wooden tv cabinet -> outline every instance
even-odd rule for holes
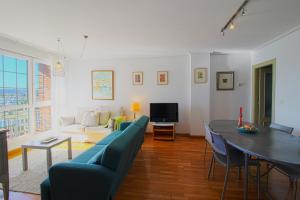
[[[152,123],[153,133],[153,138],[156,140],[167,140],[171,141],[175,140],[175,123]]]

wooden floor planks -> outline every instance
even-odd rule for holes
[[[202,200],[215,200],[219,199],[222,191],[225,169],[221,166],[216,165],[214,176],[211,180],[207,181],[207,174],[211,153],[210,148],[205,161],[204,154],[205,142],[203,138],[199,138],[183,136],[178,136],[174,142],[170,141],[154,141],[151,135],[146,135],[144,145],[135,160],[131,169],[121,185],[117,194],[115,200]],[[288,188],[288,180],[285,176],[281,175],[276,172],[272,172],[269,181],[269,191],[275,199],[286,199]],[[237,170],[233,169],[230,176],[228,188],[226,195],[226,199],[233,200],[238,200],[243,198],[243,181],[237,177]],[[37,200],[41,198],[37,195],[32,195],[21,193],[11,193],[11,200]],[[253,179],[249,181],[249,199],[256,199],[256,187]],[[253,174],[255,173],[253,168]],[[267,181],[263,180],[263,183]]]

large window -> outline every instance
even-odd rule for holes
[[[28,61],[26,60],[8,56],[0,55],[0,104],[1,108],[0,115],[0,127],[9,129],[10,131],[8,135],[9,137],[22,135],[29,132],[29,120],[28,101],[29,103],[28,94]]]
[[[49,65],[38,63],[33,64],[33,60],[25,57],[11,56],[0,54],[0,128],[4,128],[9,129],[8,137],[13,137],[18,136],[32,132],[39,132],[51,129],[51,69]]]

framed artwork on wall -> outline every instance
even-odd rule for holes
[[[132,79],[133,85],[143,85],[143,72],[133,72],[132,75]]]
[[[112,70],[95,70],[91,72],[92,88],[92,99],[95,100],[113,100],[114,98],[114,71]]]
[[[217,90],[234,90],[234,72],[232,71],[228,71],[224,72],[217,72],[216,75],[217,86]]]
[[[194,71],[194,83],[198,84],[201,83],[207,83],[207,68],[195,68]]]
[[[168,85],[168,71],[158,71],[157,74],[157,84],[160,85]]]

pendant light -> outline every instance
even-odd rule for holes
[[[62,49],[62,45],[61,40],[59,37],[57,40],[57,47],[58,59],[55,65],[54,71],[54,75],[59,76],[64,76],[64,67],[61,59]]]

